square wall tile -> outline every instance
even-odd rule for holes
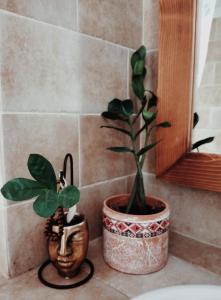
[[[159,30],[159,8],[160,10],[159,4],[159,0],[143,0],[143,12],[144,16],[143,21],[143,43],[147,48],[149,50],[158,48]]]
[[[102,213],[103,203],[106,198],[113,195],[126,193],[126,177],[121,179],[116,179],[96,184],[86,187],[82,187],[80,190],[81,194],[80,201],[78,205],[78,209],[80,213],[83,213],[86,217],[88,222],[90,235],[90,239],[94,239],[97,237],[101,236],[102,232]]]
[[[80,181],[82,186],[113,178],[127,175],[133,172],[134,168],[134,160],[132,154],[122,153],[116,153],[105,149],[105,148],[116,146],[127,146],[132,147],[129,138],[123,134],[112,129],[100,128],[101,125],[110,125],[114,123],[105,121],[101,116],[87,116],[85,115],[80,117],[80,169],[81,177]]]
[[[8,248],[9,270],[9,276],[12,277],[16,276],[36,267],[45,261],[47,257],[47,244],[46,239],[44,235],[44,228],[46,219],[40,217],[35,214],[32,208],[33,201],[29,201],[23,204],[14,205],[7,208],[7,238]]]
[[[1,67],[2,87],[2,111],[13,112],[91,112],[99,112],[103,109],[103,105],[109,101],[113,97],[124,98],[127,94],[127,72],[128,50],[108,43],[101,40],[95,39],[67,30],[37,22],[14,15],[7,14],[2,11],[0,12],[1,20],[2,42]]]
[[[20,114],[18,115],[15,114],[11,115],[3,115],[3,139],[4,147],[5,169],[5,177],[6,181],[17,177],[30,177],[30,175],[27,166],[27,161],[30,153],[39,153],[46,157],[52,164],[58,176],[59,169],[60,171],[63,166],[63,160],[66,153],[72,153],[74,160],[74,174],[75,176],[74,181],[77,186],[78,184],[78,126],[77,117],[74,115],[48,115]],[[8,203],[16,203],[11,201],[4,201]]]
[[[68,28],[68,29],[77,30],[77,10],[76,6],[77,0],[50,0],[44,1],[28,0],[0,0],[0,9],[4,9],[17,14],[35,19],[41,21],[52,24]]]
[[[85,33],[89,35],[98,37],[102,39],[134,49],[141,45],[142,41],[142,0],[113,0],[109,1],[93,0],[79,0],[79,28],[80,32]]]

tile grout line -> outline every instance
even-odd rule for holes
[[[80,115],[78,115],[78,174],[79,178],[78,179],[78,184],[80,188],[81,186],[81,143],[80,128]]]
[[[129,77],[129,71],[130,57],[130,51],[128,48],[127,55],[127,87],[126,85],[127,92],[126,92],[128,100],[130,98],[129,83],[129,79],[130,75]]]
[[[142,44],[144,44],[144,0],[142,2]]]
[[[48,26],[60,30],[67,31],[74,34],[72,35],[75,35],[80,36],[101,42],[103,42],[108,44],[111,46],[115,46],[116,48],[120,48],[124,50],[130,49],[133,50],[135,49],[129,48],[120,44],[116,44],[113,42],[99,38],[95,36],[92,36],[88,34],[72,30],[72,29],[67,28],[57,25],[49,23],[39,20],[29,17],[17,14],[13,12],[2,9],[0,9],[0,13],[2,12],[3,14],[16,17],[18,18],[25,19],[31,22],[36,22],[42,25]]]
[[[100,185],[103,184],[111,183],[119,180],[123,180],[130,176],[134,174],[125,175],[125,176],[117,177],[113,178],[102,181],[97,182],[90,184],[82,186],[79,186],[79,189],[83,190],[84,189],[95,187]],[[8,209],[16,207],[21,205],[25,205],[29,203],[29,204],[35,201],[35,198],[33,198],[29,200],[25,200],[19,203],[19,201],[17,204],[17,202],[13,204],[5,206],[5,209]]]
[[[79,0],[76,0],[76,29],[78,33],[79,31]]]

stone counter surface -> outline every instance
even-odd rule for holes
[[[159,272],[147,275],[129,275],[117,272],[106,265],[103,260],[102,253],[102,239],[96,239],[90,243],[90,247],[88,256],[93,262],[95,266],[95,273],[93,278],[85,285],[74,289],[66,290],[57,290],[46,287],[39,282],[36,269],[28,272],[18,277],[8,280],[0,277],[0,300],[36,300],[49,299],[58,300],[63,299],[67,300],[71,299],[86,300],[104,300],[121,300],[128,299],[148,291],[168,286],[184,284],[210,284],[221,285],[221,276],[213,273],[201,267],[192,264],[171,255],[169,256],[169,260],[167,266]]]

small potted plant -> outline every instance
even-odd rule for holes
[[[63,173],[61,171],[59,180],[57,180],[54,170],[50,162],[40,154],[30,154],[27,165],[30,173],[35,180],[23,178],[16,178],[8,182],[2,187],[1,192],[4,197],[9,200],[18,201],[26,200],[38,196],[33,204],[33,209],[40,217],[47,218],[45,234],[48,241],[48,251],[50,259],[60,275],[64,277],[73,277],[79,270],[86,256],[88,247],[88,229],[87,222],[84,216],[77,213],[76,206],[80,198],[80,193],[77,187],[73,185],[67,186]]]
[[[103,236],[104,258],[107,263],[113,268],[126,273],[135,274],[145,274],[157,271],[167,263],[168,249],[169,207],[166,201],[152,196],[146,197],[142,171],[147,152],[156,146],[159,141],[150,143],[149,139],[153,129],[159,127],[167,128],[171,126],[169,122],[155,123],[157,113],[156,108],[157,102],[157,98],[155,94],[144,87],[144,81],[146,73],[145,63],[146,51],[145,47],[141,46],[131,57],[132,77],[132,87],[135,94],[139,100],[139,108],[135,110],[132,100],[128,99],[124,100],[114,99],[109,102],[107,111],[102,113],[102,117],[112,122],[117,122],[117,127],[110,124],[100,127],[116,130],[128,136],[130,140],[130,146],[109,147],[108,150],[121,153],[130,153],[136,164],[136,174],[132,190],[130,194],[115,195],[105,200],[103,210]],[[143,145],[139,141],[141,134],[144,134]],[[139,122],[142,117],[142,124]]]

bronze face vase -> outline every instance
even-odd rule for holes
[[[49,238],[48,243],[48,247],[49,257],[52,263],[55,267],[60,275],[66,278],[70,278],[78,274],[80,267],[84,260],[87,254],[89,237],[87,221],[83,215],[80,215],[80,222],[76,224],[72,225],[68,225],[63,227],[63,234],[59,237],[59,225],[52,225],[52,232],[53,236],[57,235],[56,239]]]

